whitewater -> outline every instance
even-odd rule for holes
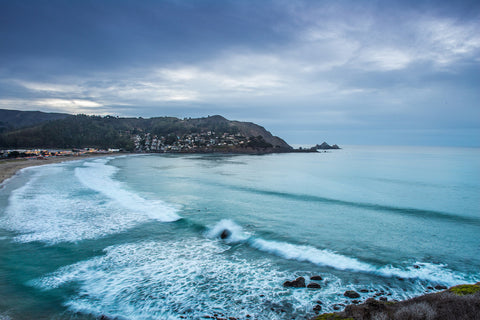
[[[449,286],[480,281],[480,149],[392,147],[347,147],[327,153],[252,155],[171,155],[155,154],[97,158],[24,169],[0,188],[0,319],[95,319],[102,316],[121,319],[201,319],[211,316],[264,319],[308,319],[315,315],[313,307],[319,303],[325,313],[352,302],[342,294],[348,289],[361,293],[360,301],[379,294],[390,300],[399,300],[434,291],[434,286]],[[301,276],[321,286],[315,289],[283,287],[283,283]],[[321,276],[322,280],[310,280],[313,275]]]

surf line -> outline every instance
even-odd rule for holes
[[[243,228],[231,220],[224,219],[220,221],[212,227],[206,229],[205,235],[209,238],[214,238],[219,239],[228,244],[244,243],[255,249],[289,260],[293,260],[309,262],[319,266],[330,267],[338,270],[342,270],[373,274],[388,278],[392,277],[425,280],[441,284],[454,285],[468,281],[468,276],[456,273],[442,265],[418,262],[407,268],[401,268],[388,265],[379,268],[354,258],[342,255],[327,249],[320,249],[307,245],[299,245],[283,242],[263,239],[254,237],[244,231]]]

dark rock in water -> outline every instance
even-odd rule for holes
[[[293,281],[285,281],[283,285],[285,287],[294,287],[298,288],[302,287],[306,287],[305,282],[305,278],[303,277],[299,277]]]
[[[344,296],[350,298],[359,298],[360,296],[360,294],[355,291],[351,290],[347,290],[346,292],[345,290]]]
[[[361,301],[356,299],[351,301],[353,304],[359,304],[360,302]]]
[[[221,239],[225,239],[229,237],[230,237],[231,233],[228,229],[224,229],[220,235],[220,236]]]
[[[309,283],[307,286],[307,288],[312,288],[317,289],[322,287],[317,283]]]
[[[313,307],[313,311],[318,312],[322,310],[322,306],[318,304]]]
[[[445,290],[448,288],[446,286],[440,285],[436,285],[434,288],[437,290]]]
[[[362,290],[358,290],[363,293],[367,293],[370,291],[367,289],[360,289]]]
[[[320,145],[317,144],[314,148],[318,150],[325,150],[336,149],[340,149],[340,147],[339,146],[335,144],[332,146],[331,147],[328,143],[324,142]]]
[[[428,290],[432,290],[435,289],[431,286],[428,286],[427,288]]]
[[[418,269],[421,267],[418,265],[413,265],[413,268]]]
[[[315,276],[311,276],[310,279],[311,280],[317,280],[315,281],[319,280],[323,280],[323,278],[322,277],[318,275],[313,275]]]

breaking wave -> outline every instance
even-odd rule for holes
[[[152,219],[164,222],[173,221],[180,218],[173,207],[160,200],[148,200],[130,191],[120,182],[113,180],[112,176],[118,169],[107,164],[108,158],[85,162],[82,167],[71,169],[77,164],[59,164],[28,168],[33,173],[29,181],[21,187],[11,192],[5,214],[0,217],[0,227],[19,233],[13,240],[20,242],[42,241],[51,244],[62,242],[75,242],[87,239],[93,239],[116,233],[121,232]],[[83,184],[78,184],[72,177],[72,169],[75,177]]]
[[[132,243],[109,247],[104,250],[105,255],[64,267],[53,273],[35,281],[31,284],[46,290],[54,289],[70,283],[78,283],[80,287],[79,293],[65,303],[72,311],[88,313],[97,316],[103,315],[131,319],[178,319],[178,314],[190,319],[199,319],[217,314],[224,318],[232,317],[241,318],[251,315],[259,319],[278,319],[278,315],[282,313],[298,319],[304,319],[312,307],[312,303],[319,293],[306,290],[294,294],[282,287],[281,282],[291,275],[277,269],[266,261],[248,261],[234,255],[223,254],[229,247],[219,242],[202,238],[194,238],[182,241]]]
[[[330,267],[339,270],[347,270],[357,272],[370,273],[385,277],[393,277],[411,279],[416,279],[449,285],[453,285],[475,281],[474,277],[470,277],[464,274],[455,272],[447,268],[447,265],[418,262],[407,267],[395,267],[390,265],[378,267],[351,257],[346,256],[327,249],[319,249],[309,245],[298,245],[285,242],[269,240],[254,237],[245,232],[242,227],[229,220],[222,220],[207,231],[207,236],[212,237],[219,237],[226,229],[228,237],[224,239],[227,243],[238,242],[243,242],[256,249],[285,259],[311,263],[320,266]]]
[[[133,192],[126,189],[123,183],[112,179],[112,177],[119,169],[107,164],[108,159],[100,159],[89,162],[86,162],[84,167],[75,168],[75,177],[85,186],[100,193],[113,200],[125,208],[135,212],[139,212],[145,214],[151,218],[164,222],[177,221],[181,217],[176,213],[176,209],[160,200],[149,200],[145,199]]]

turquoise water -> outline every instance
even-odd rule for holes
[[[361,301],[383,290],[387,299],[403,299],[431,291],[430,287],[480,281],[480,150],[455,148],[347,147],[341,150],[324,153],[262,155],[147,155],[99,158],[25,169],[4,184],[0,196],[0,318],[13,319],[94,319],[102,315],[124,319],[198,319],[216,314],[231,317],[245,318],[250,315],[258,319],[303,319],[313,316],[313,307],[321,300],[323,311],[332,311],[335,304],[345,304],[344,290],[369,291],[361,293]],[[298,276],[321,285],[320,289],[284,288],[282,283]],[[324,280],[311,281],[308,277],[320,274]],[[219,236],[227,229],[230,237],[222,240]]]

